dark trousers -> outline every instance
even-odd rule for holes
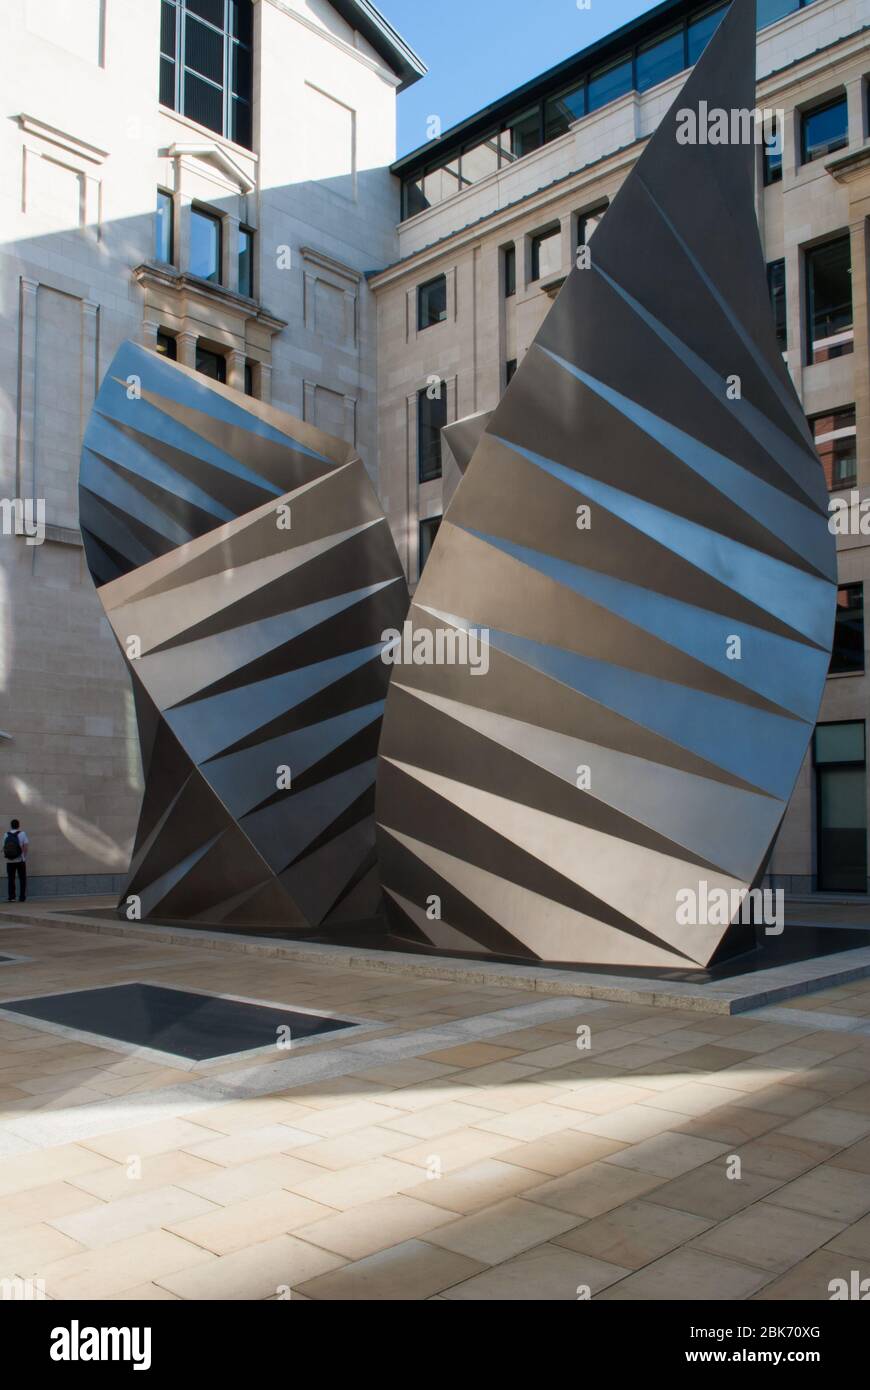
[[[20,887],[19,900],[24,901],[26,897],[26,863],[22,860],[7,863],[8,888],[8,897],[10,902],[15,900],[15,880],[17,873]]]

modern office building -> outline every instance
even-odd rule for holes
[[[3,513],[0,650],[2,814],[19,816],[32,838],[30,871],[38,892],[91,891],[119,884],[132,844],[142,782],[127,675],[86,571],[77,524],[76,495],[81,436],[99,381],[122,339],[133,338],[354,443],[376,482],[413,586],[460,472],[439,434],[443,425],[494,407],[581,248],[594,252],[594,229],[727,7],[707,0],[663,0],[638,19],[395,162],[396,95],[425,74],[425,66],[369,0],[8,0],[0,17],[4,103],[0,254]],[[867,275],[870,204],[870,0],[759,0],[758,100],[778,141],[758,150],[758,212],[782,348],[837,495],[870,494],[870,340]],[[867,892],[866,659],[862,585],[870,582],[870,541],[853,506],[851,531],[840,536],[840,615],[837,644],[817,734],[770,864],[776,883],[795,891]],[[45,539],[27,535],[27,501],[44,503]]]

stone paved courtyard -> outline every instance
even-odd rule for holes
[[[578,1299],[588,1289],[594,1299],[828,1300],[831,1279],[870,1276],[870,980],[861,980],[736,1017],[557,996],[357,969],[239,953],[211,938],[185,947],[86,932],[48,919],[19,925],[1,915],[0,1012],[0,1279],[39,1279],[52,1299]],[[3,1001],[132,981],[182,987],[352,1017],[357,1027],[285,1049],[200,1066],[96,1044],[2,1013]],[[591,1047],[578,1048],[578,1031],[587,1028]]]

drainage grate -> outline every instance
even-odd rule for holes
[[[203,1061],[276,1045],[279,1038],[302,1039],[358,1026],[355,1022],[303,1012],[287,1007],[257,1004],[224,997],[140,983],[134,983],[0,1003],[2,1010],[134,1046],[154,1049],[193,1061]]]

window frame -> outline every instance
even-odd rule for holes
[[[157,191],[157,202],[155,210],[155,223],[154,252],[156,264],[175,266],[175,238],[174,219],[175,205],[174,194],[158,184]],[[167,257],[160,256],[161,229],[165,229],[168,253]],[[160,222],[164,211],[167,215],[165,223]],[[166,201],[161,208],[161,200]]]
[[[448,301],[447,278],[446,272],[442,272],[417,286],[416,305],[417,333],[424,332],[447,321],[448,317]],[[443,281],[444,301],[443,313],[437,318],[430,318],[428,322],[423,323],[423,311],[424,295],[434,286]]]
[[[443,518],[443,513],[418,519],[418,539],[417,566],[418,582],[434,546]],[[432,527],[434,522],[434,533],[429,542],[425,559],[422,558],[423,552],[423,537],[425,532]]]
[[[440,378],[440,394],[436,397],[428,396],[429,385],[417,389],[417,483],[421,485],[439,480],[443,475],[443,464],[440,447],[441,431],[447,423],[447,382]],[[437,466],[427,465],[427,454],[423,440],[423,402],[433,404],[436,400],[443,405],[444,421],[437,429]],[[427,422],[431,430],[431,421]]]
[[[803,249],[804,267],[804,289],[806,316],[804,353],[805,365],[810,366],[833,360],[833,357],[815,358],[816,342],[825,340],[814,338],[814,300],[812,266],[817,253],[838,243],[845,243],[849,246],[850,256],[850,289],[851,323],[849,328],[840,330],[843,334],[851,333],[851,337],[842,344],[844,350],[835,353],[834,357],[847,356],[854,352],[854,295],[851,277],[851,238],[848,230]],[[838,334],[828,335],[836,338]]]
[[[828,674],[838,678],[864,675],[866,671],[864,609],[864,581],[849,581],[843,583],[839,583],[837,587],[837,606],[835,623],[834,640]],[[837,632],[839,625],[839,597],[841,592],[851,591],[860,590],[861,641],[860,658],[860,666],[834,668],[834,662],[836,655]],[[865,762],[866,760],[866,729],[865,731]]]
[[[550,239],[556,239],[561,237],[561,223],[557,222],[530,234],[529,284],[538,284],[542,279],[549,278],[550,274],[555,275],[561,272],[561,248],[560,252],[560,267],[555,271],[549,272],[546,277],[541,274],[540,259],[540,250],[542,243]]]
[[[158,99],[159,104],[201,127],[245,149],[253,149],[254,14],[252,0],[222,0],[223,18],[220,26],[191,7],[191,0],[160,0],[160,35]],[[213,34],[220,35],[222,47],[221,81],[190,66],[187,61],[188,19]],[[188,74],[220,94],[221,108],[221,130],[200,120],[186,109],[186,78]],[[174,34],[171,54],[164,48],[163,19],[168,12],[174,13]],[[168,102],[162,97],[164,64],[171,64],[172,101]],[[242,23],[234,34],[235,4],[248,5],[249,25]],[[246,108],[243,130],[237,123],[237,108]],[[247,55],[242,67],[237,60],[240,54]],[[239,73],[241,77],[237,87],[235,79]],[[249,38],[241,37],[248,28]]]
[[[799,109],[799,133],[800,167],[804,167],[848,147],[849,143],[849,118],[847,93],[844,91],[835,96],[830,96]],[[831,149],[827,149],[817,154],[809,155],[807,151],[807,121],[814,116],[821,114],[836,107],[843,107],[845,111],[845,138]]]
[[[190,207],[191,231],[189,251],[192,251],[192,240],[193,217],[198,217],[205,221],[210,221],[217,228],[217,275],[202,275],[193,269],[192,264],[188,266],[189,273],[204,282],[223,286],[225,282],[224,273],[225,235],[224,217],[219,213],[204,205],[193,203]]]
[[[244,298],[255,299],[255,230],[246,224],[239,224],[239,241],[237,251],[237,263],[238,291]],[[241,283],[241,270],[242,260],[241,239],[245,235],[248,239],[248,248],[247,252],[248,260],[248,287],[243,289]]]

